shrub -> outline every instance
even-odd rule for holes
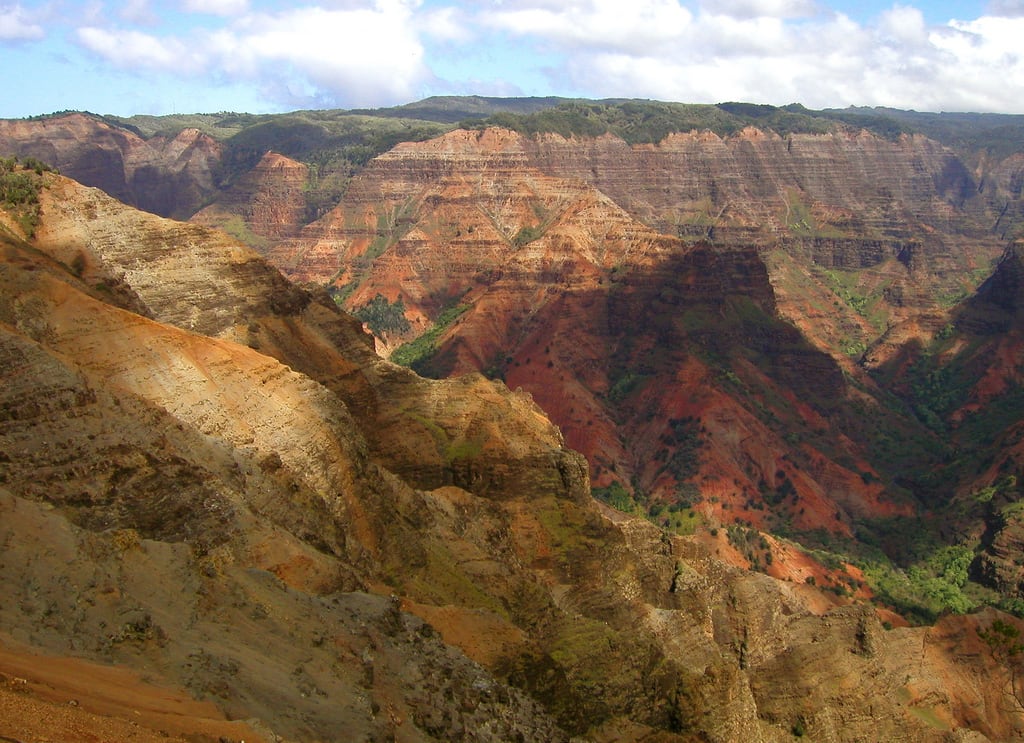
[[[353,312],[355,316],[367,324],[373,334],[379,336],[388,332],[404,333],[409,330],[411,326],[405,315],[404,303],[401,297],[397,298],[394,303],[389,302],[382,294],[377,293],[375,297],[367,303]]]
[[[27,237],[32,238],[39,220],[39,194],[42,184],[39,176],[53,169],[34,158],[27,159],[23,165],[19,165],[17,158],[0,158],[0,206],[12,213]]]

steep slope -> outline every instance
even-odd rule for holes
[[[849,394],[839,368],[779,318],[765,267],[755,250],[692,245],[646,228],[584,182],[549,177],[529,165],[527,140],[509,131],[491,129],[478,132],[458,131],[427,143],[402,145],[375,160],[352,184],[338,208],[268,254],[294,277],[319,283],[331,282],[357,314],[372,306],[388,308],[396,327],[377,332],[393,345],[404,336],[420,338],[393,355],[438,378],[480,369],[530,393],[564,431],[569,445],[587,456],[596,486],[625,485],[646,505],[694,506],[711,522],[749,521],[758,525],[851,533],[853,518],[909,513],[910,504],[893,502],[855,440],[860,436],[840,402]],[[440,321],[458,315],[449,328]]]
[[[1024,322],[1024,267],[1020,242],[1009,247],[992,276],[972,296],[953,311],[949,323],[935,331],[927,344],[906,345],[889,363],[879,365],[874,372],[902,394],[918,417],[951,441],[955,454],[933,476],[957,483],[956,498],[951,509],[955,523],[981,543],[982,549],[974,566],[975,574],[1009,600],[1008,605],[1018,607],[1023,596],[1020,566],[1021,534],[1021,474],[1024,469],[1024,449],[1021,445],[1024,414],[1024,351]]]
[[[301,112],[277,116],[229,114],[113,121],[76,113],[0,125],[0,150],[39,158],[130,203],[163,215],[184,216],[207,204],[201,222],[221,227],[263,252],[333,206],[370,157],[403,140],[420,140],[450,128],[459,117],[506,111],[493,119],[532,133],[523,144],[528,163],[549,176],[582,180],[600,189],[633,216],[659,232],[726,245],[757,245],[772,254],[767,262],[782,313],[802,329],[816,345],[847,365],[891,325],[925,312],[944,312],[978,285],[1020,224],[1019,160],[998,137],[971,138],[970,124],[956,123],[955,135],[921,117],[900,118],[905,112],[814,112],[795,105],[781,109],[740,104],[697,106],[634,101],[482,100],[436,100],[380,112]],[[258,163],[270,149],[309,166],[305,184],[293,168],[290,175]],[[910,130],[903,119],[945,138],[946,145]],[[221,140],[217,143],[186,125],[201,127]]]
[[[631,145],[609,134],[596,139],[567,138],[549,133],[526,140],[529,162],[551,175],[586,180],[645,223],[662,232],[727,245],[757,245],[774,253],[768,261],[773,283],[779,290],[780,310],[824,350],[839,358],[864,350],[890,325],[929,310],[945,309],[978,285],[1003,249],[1005,232],[1017,230],[1020,195],[998,185],[1007,178],[996,174],[1012,163],[987,163],[995,172],[988,178],[985,166],[972,173],[956,153],[921,135],[903,135],[891,140],[864,130],[781,134],[749,127],[733,135],[719,136],[708,131],[672,134],[654,145]],[[830,304],[827,314],[813,312],[821,296]]]
[[[82,182],[102,189],[113,197],[148,211],[181,218],[189,217],[216,190],[215,174],[223,154],[222,144],[193,128],[185,128],[172,137],[160,135],[144,139],[133,132],[89,114],[70,113],[32,120],[0,120],[0,153],[36,158]]]
[[[271,242],[295,236],[306,221],[307,204],[305,192],[309,173],[306,165],[268,151],[255,167],[240,178],[220,196],[217,202],[198,211],[190,220],[196,223],[224,229],[253,247],[261,247]]]
[[[824,739],[901,738],[943,740],[949,732],[1006,740],[1024,721],[1004,700],[1011,676],[985,650],[976,632],[994,617],[952,618],[939,627],[884,631],[873,612],[817,590],[728,567],[709,548],[607,512],[588,499],[586,470],[529,398],[476,376],[449,381],[422,380],[375,357],[357,326],[328,303],[290,285],[252,253],[222,235],[128,210],[100,194],[50,174],[40,176],[41,223],[30,245],[10,219],[2,229],[0,312],[0,555],[10,596],[0,607],[0,629],[25,646],[132,667],[216,704],[231,719],[244,719],[267,739],[345,739],[564,740],[571,732],[595,739],[788,741],[796,731]],[[7,719],[3,734],[17,737],[29,729]]]

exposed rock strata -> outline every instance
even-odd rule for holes
[[[864,482],[863,455],[851,443],[843,456],[863,469],[838,464],[812,445],[796,449],[782,438],[785,432],[805,431],[808,438],[843,424],[837,415],[831,428],[821,411],[846,395],[840,367],[806,344],[792,327],[778,320],[775,294],[764,265],[755,249],[691,245],[646,227],[581,180],[553,179],[530,164],[529,141],[509,131],[491,129],[479,132],[458,131],[428,142],[401,145],[374,160],[352,183],[341,205],[294,239],[281,242],[268,256],[299,279],[346,287],[348,307],[359,308],[378,294],[390,301],[401,299],[414,336],[424,332],[443,309],[459,306],[467,310],[437,339],[435,353],[416,367],[437,377],[483,370],[529,392],[562,429],[570,446],[587,456],[595,483],[604,487],[614,480],[633,485],[670,504],[682,499],[684,489],[699,486],[708,518],[728,523],[739,518],[767,526],[764,494],[793,486],[797,498],[776,509],[800,528],[822,527],[848,534],[853,516],[906,512],[906,506],[890,503],[881,485]],[[766,404],[782,426],[764,420]],[[683,421],[694,421],[695,431],[682,431]],[[831,247],[840,261],[842,244]]]
[[[189,220],[203,225],[233,229],[237,232],[235,236],[259,247],[267,243],[295,237],[306,220],[307,208],[304,189],[307,184],[308,168],[303,164],[269,151],[253,169],[247,172],[222,194],[216,203],[200,210]]]
[[[951,619],[940,628],[884,631],[870,610],[838,606],[813,589],[732,568],[694,541],[669,537],[646,522],[607,515],[586,496],[587,474],[536,405],[479,376],[444,382],[421,380],[376,358],[357,325],[311,294],[282,290],[279,277],[252,254],[215,233],[117,209],[62,179],[47,176],[43,226],[33,247],[4,234],[0,279],[0,479],[0,554],[11,599],[0,604],[0,626],[17,640],[39,648],[146,669],[264,730],[298,741],[357,736],[371,740],[539,740],[640,738],[789,741],[797,724],[815,739],[946,739],[949,734],[1009,739],[1022,718],[1000,702],[1006,675],[979,648],[974,624],[990,618]],[[108,213],[118,230],[76,225],[92,209]],[[123,272],[124,292],[110,295],[102,282]],[[224,276],[217,308],[202,290]],[[120,307],[128,296],[151,317]],[[462,645],[478,662],[441,640]]]
[[[762,242],[784,235],[828,228],[859,238],[911,237],[918,223],[949,225],[951,216],[962,229],[972,228],[970,211],[954,216],[954,208],[964,208],[976,189],[972,177],[951,151],[920,135],[904,136],[893,142],[867,132],[780,135],[750,127],[734,136],[722,137],[709,132],[674,133],[656,145],[631,146],[611,135],[587,141],[547,135],[523,142],[532,162],[550,174],[585,180],[645,221],[663,232],[706,236],[729,242]]]

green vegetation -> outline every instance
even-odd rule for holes
[[[51,172],[52,168],[34,158],[28,158],[19,164],[18,158],[0,158],[0,205],[12,214],[27,238],[32,238],[39,221],[39,193],[42,187],[41,175],[45,172]]]
[[[867,317],[872,298],[863,292],[857,285],[860,272],[850,271],[842,271],[834,269],[821,269],[820,273],[829,287],[843,302],[859,315]]]
[[[340,111],[304,111],[289,114],[260,116],[236,115],[227,121],[238,121],[245,125],[224,140],[228,152],[217,176],[222,183],[229,183],[251,168],[270,150],[307,164],[310,168],[309,184],[306,191],[308,218],[315,218],[340,199],[352,175],[374,157],[405,141],[420,141],[440,135],[451,127],[433,122],[358,115]]]
[[[603,502],[622,512],[637,515],[643,515],[645,510],[633,497],[625,487],[620,482],[613,482],[610,486],[592,489],[591,493],[594,498]]]
[[[996,617],[988,627],[977,631],[979,637],[989,648],[994,658],[998,661],[1005,664],[1014,660],[1024,652],[1024,644],[1020,640],[1020,632],[1018,628],[1011,624]]]
[[[450,463],[473,460],[480,456],[483,452],[484,442],[479,439],[463,439],[452,442],[445,448],[445,454],[446,460]]]
[[[864,128],[893,140],[909,128],[889,117],[848,116],[841,112],[809,110],[799,105],[781,107],[742,103],[725,103],[714,105],[688,104],[641,100],[611,100],[600,101],[566,100],[553,107],[527,113],[500,112],[483,119],[465,120],[459,125],[465,128],[501,126],[526,134],[555,133],[567,137],[594,137],[609,133],[620,137],[630,144],[659,142],[671,133],[710,130],[721,136],[734,134],[749,126],[775,131],[782,136],[798,133],[822,133],[851,126]]]
[[[503,617],[507,614],[504,606],[492,595],[481,589],[476,581],[466,573],[461,560],[442,544],[430,543],[415,564],[403,564],[398,572],[402,577],[402,590],[442,605],[456,602],[465,607],[482,609]]]
[[[642,374],[631,370],[623,370],[621,374],[613,377],[609,380],[611,384],[607,393],[608,400],[613,403],[620,403],[641,386],[643,382],[647,379],[647,375]]]
[[[1008,696],[1012,696],[1014,701],[1018,706],[1021,702],[1017,690],[1017,679],[1020,668],[1021,658],[1024,653],[1024,643],[1021,642],[1020,631],[1016,626],[996,617],[988,627],[977,630],[978,636],[988,647],[993,659],[1001,665],[1008,671],[1009,681]]]
[[[931,624],[944,613],[962,614],[970,612],[985,604],[1000,605],[999,597],[970,579],[970,567],[981,547],[977,541],[949,544],[944,532],[945,519],[923,519],[900,516],[856,522],[855,538],[843,538],[824,530],[787,535],[804,551],[830,570],[840,570],[847,563],[859,568],[877,603],[888,607],[916,624]],[[850,577],[848,590],[839,585],[825,587],[840,593],[850,593],[857,583]],[[1014,607],[1006,605],[1001,607],[1009,611]]]
[[[209,114],[198,113],[184,114],[173,114],[157,116],[151,115],[136,115],[131,117],[105,116],[99,117],[108,123],[128,130],[144,138],[150,138],[154,136],[174,137],[186,128],[194,128],[216,139],[223,140],[237,133],[260,120],[262,116],[233,112],[221,112]]]
[[[1014,497],[1015,492],[1017,485],[1017,477],[1014,475],[1008,475],[991,485],[972,493],[972,498],[976,504],[986,504],[994,502],[1004,502]],[[1014,500],[1007,508],[1014,506],[1022,502]]]
[[[799,236],[812,236],[817,234],[817,226],[808,206],[796,193],[791,190],[787,194],[787,213],[784,221],[787,228]]]
[[[660,439],[661,443],[670,448],[671,452],[663,468],[670,472],[677,482],[681,483],[697,474],[700,462],[700,452],[703,445],[699,420],[691,417],[673,418],[669,420],[669,431],[662,435]]]
[[[506,126],[529,133],[546,132],[594,136],[612,131],[628,141],[658,142],[666,133],[708,129],[724,136],[751,125],[785,134],[823,132],[839,127],[863,128],[891,140],[916,130],[949,146],[987,150],[1000,158],[1024,149],[1024,117],[1017,115],[961,113],[926,113],[885,108],[858,108],[811,110],[797,103],[780,107],[739,102],[700,105],[640,100],[608,99],[599,101],[545,97],[501,98],[474,96],[437,96],[400,106],[379,109],[298,111],[282,114],[254,114],[234,112],[175,114],[163,116],[96,117],[144,137],[176,135],[186,128],[195,128],[224,142],[252,127],[281,120],[305,122],[339,132],[351,132],[371,121],[384,130],[394,127],[433,127],[438,131],[461,125],[470,128],[490,124]],[[34,118],[47,118],[72,112],[64,111]]]
[[[542,236],[543,232],[542,228],[538,226],[523,226],[513,238],[513,243],[517,248],[522,247],[538,239]]]
[[[382,294],[378,293],[371,301],[354,311],[353,315],[367,324],[373,334],[379,337],[387,333],[403,333],[409,330],[411,326],[405,315],[405,305],[400,295],[392,304]]]
[[[219,228],[241,242],[258,250],[263,250],[269,246],[269,240],[252,232],[248,225],[240,215],[234,215],[225,221],[219,223]]]
[[[349,282],[339,287],[334,283],[344,271],[339,271],[328,283],[328,290],[335,302],[342,307],[355,290],[362,284],[372,267],[373,262],[404,236],[412,226],[415,207],[415,200],[408,199],[402,203],[384,209],[377,216],[377,227],[365,252],[346,267],[352,272]],[[367,322],[371,320],[384,322],[380,329],[404,332],[408,327],[402,327],[405,308],[401,309],[403,320],[398,318],[393,307],[389,309],[379,305],[376,298],[369,303],[374,306],[357,309],[353,314]]]
[[[965,545],[940,547],[925,559],[911,565],[904,570],[898,569],[891,564],[883,561],[864,561],[858,564],[864,572],[866,580],[878,599],[908,617],[924,623],[930,623],[943,613],[966,613],[976,608],[977,602],[967,595],[968,568],[974,556],[973,549]]]
[[[703,521],[699,514],[684,500],[668,505],[659,502],[645,505],[646,498],[640,493],[635,497],[618,481],[606,487],[592,488],[591,493],[594,498],[622,512],[645,518],[665,530],[682,535],[692,534]]]
[[[401,142],[426,140],[452,129],[452,124],[412,117],[408,118],[340,110],[314,110],[275,114],[253,114],[230,112],[211,114],[180,114],[164,116],[102,117],[109,124],[123,128],[145,138],[159,136],[171,138],[187,128],[195,128],[225,144],[225,156],[214,176],[219,185],[227,186],[258,163],[267,151],[273,151],[306,164],[310,170],[305,190],[308,222],[317,218],[339,201],[353,175],[373,157],[389,150]]]
[[[701,515],[688,505],[683,502],[670,504],[667,508],[661,508],[660,504],[651,506],[648,512],[648,516],[655,524],[668,531],[681,535],[693,534],[703,522]]]
[[[944,353],[953,343],[953,332],[939,332],[930,345],[922,351],[906,373],[909,389],[908,401],[915,415],[932,430],[941,433],[947,432],[949,415],[964,404],[978,378],[978,372],[971,361],[978,347],[974,344],[967,346],[953,359],[947,359]],[[990,442],[993,433],[1011,424],[1024,403],[1024,397],[1017,395],[1017,389],[1011,386],[1000,405],[990,406],[981,414],[966,419],[959,436],[961,444],[971,448],[983,442]]]
[[[731,524],[725,529],[728,542],[747,559],[753,570],[764,571],[773,561],[773,555],[767,540],[758,530],[736,524]]]
[[[358,258],[357,269],[364,270],[369,268],[370,264],[405,235],[411,227],[416,206],[415,200],[410,198],[404,202],[382,213],[377,216],[377,227],[375,236],[364,254]]]
[[[899,110],[890,108],[851,108],[838,111],[822,111],[823,115],[857,125],[861,122],[868,122],[873,131],[884,131],[883,127],[889,127],[894,134],[913,131],[922,133],[950,147],[972,150],[986,150],[999,160],[1024,149],[1024,117],[1016,115],[977,113],[935,113]]]
[[[556,97],[522,97],[510,98],[477,96],[434,96],[418,101],[393,107],[368,110],[353,110],[353,114],[359,113],[381,117],[426,120],[441,123],[455,124],[461,120],[473,117],[489,116],[498,112],[529,113],[553,107],[567,99]]]
[[[461,315],[470,309],[469,305],[458,304],[445,309],[439,314],[431,328],[414,340],[399,347],[392,354],[389,360],[418,371],[421,365],[437,352],[437,341],[447,328]]]
[[[573,100],[564,102],[554,107],[526,114],[498,113],[486,119],[462,122],[462,127],[502,126],[529,135],[540,133],[555,133],[567,137],[594,137],[609,133],[620,137],[630,144],[659,142],[671,133],[710,130],[722,136],[735,133],[750,125],[773,130],[784,136],[796,132],[825,132],[838,126],[834,120],[807,110],[743,104],[700,105],[640,100],[616,100],[594,101]]]

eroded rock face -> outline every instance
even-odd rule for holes
[[[304,190],[308,177],[308,166],[274,152],[267,152],[253,169],[245,174],[220,196],[215,204],[205,207],[192,216],[190,221],[209,226],[234,230],[238,239],[244,239],[258,249],[270,243],[296,236],[306,220],[307,207]]]
[[[0,152],[23,157],[35,157],[84,184],[99,188],[115,198],[144,210],[181,219],[188,217],[216,191],[214,174],[222,158],[222,146],[196,129],[185,129],[173,138],[158,136],[145,140],[128,130],[113,126],[92,115],[74,113],[35,120],[0,120]]]
[[[709,132],[673,133],[659,144],[631,146],[611,136],[588,140],[567,139],[549,134],[527,141],[532,162],[540,163],[545,172],[587,181],[662,232],[711,236],[729,242],[751,243],[772,240],[775,233],[797,235],[827,225],[861,239],[910,236],[917,222],[935,223],[949,218],[950,206],[964,207],[976,189],[973,178],[952,152],[921,135],[902,136],[894,142],[865,131],[781,136],[750,127],[733,136],[721,137]],[[960,215],[963,229],[970,227],[970,213]]]
[[[780,319],[767,267],[755,248],[696,245],[653,231],[580,179],[555,178],[536,168],[531,142],[509,131],[491,129],[479,132],[458,131],[426,143],[401,145],[373,161],[351,184],[340,206],[270,252],[270,258],[299,278],[344,288],[348,307],[358,309],[376,297],[402,305],[410,330],[383,334],[391,346],[423,333],[442,312],[461,312],[414,368],[437,378],[481,370],[529,393],[560,427],[570,447],[586,455],[595,484],[631,483],[669,505],[689,497],[684,491],[700,487],[708,518],[764,524],[773,510],[801,528],[821,527],[847,534],[852,516],[903,512],[907,508],[887,501],[880,484],[865,482],[863,455],[848,439],[848,457],[859,469],[837,463],[812,446],[795,447],[784,435],[799,430],[812,439],[830,426],[821,409],[847,394],[839,365],[801,339],[799,333]],[[782,492],[795,494],[785,505],[765,510],[764,498]],[[765,400],[775,400],[770,413],[786,423],[774,429],[764,413]]]
[[[978,644],[975,619],[952,619],[940,628],[884,632],[871,612],[797,585],[728,566],[712,549],[605,510],[589,499],[583,460],[563,447],[559,432],[527,397],[478,376],[431,382],[378,359],[357,324],[320,297],[288,285],[253,253],[215,233],[126,210],[57,176],[44,175],[43,224],[32,247],[3,233],[0,280],[0,553],[10,600],[0,603],[0,629],[31,647],[138,667],[219,706],[227,716],[292,740],[333,739],[339,729],[372,740],[633,739],[790,740],[797,725],[819,739],[853,740],[876,737],[944,740],[947,730],[1005,740],[1022,724],[1013,707],[995,704],[1010,680]],[[223,277],[216,307],[205,292]]]

